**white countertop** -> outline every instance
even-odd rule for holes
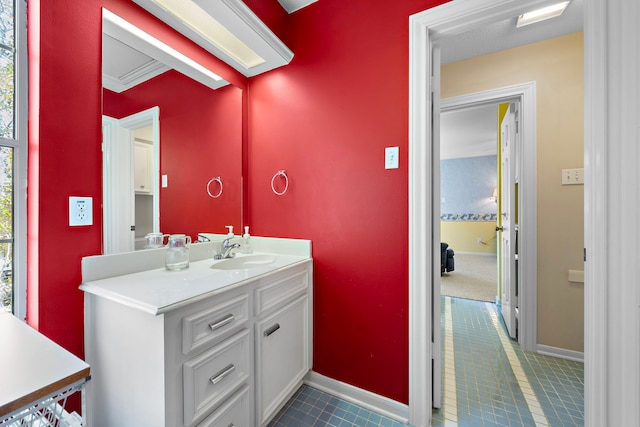
[[[0,389],[0,422],[2,417],[19,409],[37,402],[51,394],[65,389],[74,384],[85,381],[90,375],[90,368],[88,364],[24,323],[8,313],[0,313],[0,333],[3,349],[0,353],[0,365],[2,369],[2,377]]]
[[[124,305],[129,306],[154,315],[178,308],[195,300],[206,297],[223,288],[240,285],[249,280],[260,276],[278,271],[284,267],[311,261],[311,257],[303,256],[256,252],[252,255],[274,255],[275,261],[270,264],[246,269],[230,270],[223,270],[211,268],[214,264],[226,261],[216,261],[207,259],[190,263],[188,268],[178,271],[170,271],[163,268],[158,268],[140,272],[85,282],[80,287],[83,291],[112,300]],[[237,254],[237,258],[251,255]]]

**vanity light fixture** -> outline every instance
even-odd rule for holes
[[[132,0],[146,10],[247,77],[251,77],[287,64],[293,59],[293,53],[241,0]]]
[[[158,4],[194,31],[242,64],[245,68],[250,68],[262,64],[266,61],[261,57],[201,7],[193,1],[189,0],[153,0]]]
[[[570,1],[563,1],[565,2],[558,3],[523,14],[518,16],[516,26],[518,28],[535,23],[539,22],[559,16],[564,12]]]

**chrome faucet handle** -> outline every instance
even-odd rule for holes
[[[215,255],[214,258],[216,260],[235,257],[235,253],[231,250],[240,248],[240,243],[230,243],[233,238],[230,237],[222,241],[222,249],[221,253]]]

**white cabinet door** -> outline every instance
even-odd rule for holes
[[[153,190],[152,181],[152,175],[153,155],[152,146],[148,144],[137,142],[135,142],[134,147],[134,188],[136,193],[152,194]]]
[[[256,343],[257,407],[258,425],[263,425],[299,384],[309,369],[308,363],[309,341],[307,334],[309,318],[308,313],[308,296],[304,295],[277,311],[272,315],[256,323]]]

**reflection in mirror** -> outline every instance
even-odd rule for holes
[[[224,86],[212,89],[211,80],[201,83],[166,65],[146,52],[141,54],[139,41],[131,41],[131,35],[118,38],[112,32],[103,35],[103,124],[105,146],[119,131],[109,125],[116,121],[129,121],[130,134],[126,136],[128,161],[111,160],[111,167],[104,166],[105,254],[145,247],[144,235],[149,232],[184,233],[195,239],[200,231],[220,232],[227,225],[241,226],[242,176],[242,90],[223,81]],[[220,197],[212,198],[207,191],[207,183],[219,175],[224,183],[224,190]],[[125,180],[130,190],[118,192],[118,201],[109,198],[109,188],[116,182]],[[141,130],[152,124],[154,111],[158,114],[156,140],[152,134],[140,135]],[[151,191],[139,186],[149,169],[153,170],[151,178]],[[130,118],[148,114],[146,123]],[[109,24],[103,24],[104,31],[109,32]],[[128,207],[121,199],[130,199]],[[116,216],[120,221],[108,220]]]
[[[159,154],[159,109],[157,106],[122,118],[116,118],[103,115],[103,181],[104,253],[114,253],[133,250],[136,245],[135,240],[138,235],[144,236],[145,229],[155,230],[159,229],[159,191],[158,176]]]

